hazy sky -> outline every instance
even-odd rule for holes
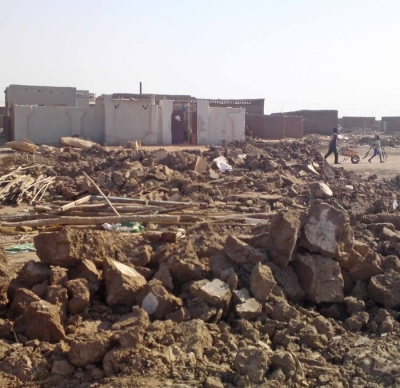
[[[4,88],[10,84],[73,86],[97,93],[138,92],[142,80],[144,93],[188,94],[201,98],[265,98],[265,113],[303,109],[339,109],[339,115],[358,115],[365,116],[400,115],[399,73],[400,69],[400,0],[189,0],[79,0],[34,0],[0,0],[1,19],[0,24],[0,87]],[[0,95],[0,101],[4,101],[4,95]]]

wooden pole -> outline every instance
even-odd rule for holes
[[[89,202],[91,197],[92,196],[88,195],[78,200],[65,205],[59,208],[58,211],[62,212],[75,207],[81,204],[83,204]]]
[[[101,190],[97,184],[83,171],[83,175],[94,185],[97,190],[103,197],[107,202],[112,209],[114,213],[118,216],[120,216],[120,215],[116,209],[113,206],[109,200]]]
[[[44,219],[16,222],[1,222],[1,227],[30,226],[32,227],[58,225],[97,225],[105,223],[116,224],[114,223],[133,222],[171,223],[178,224],[180,220],[180,216],[162,215],[128,215],[124,216],[115,216],[93,217],[61,217],[48,219]]]

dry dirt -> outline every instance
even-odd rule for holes
[[[38,252],[0,256],[0,386],[45,388],[158,387],[250,388],[255,387],[400,387],[400,213],[391,207],[400,186],[400,177],[396,170],[400,163],[396,148],[387,148],[388,160],[382,165],[375,159],[371,165],[365,159],[355,166],[349,160],[338,166],[322,164],[317,151],[326,152],[327,138],[313,138],[300,141],[260,143],[252,140],[231,145],[226,149],[219,147],[163,147],[168,155],[163,159],[155,152],[161,147],[145,147],[139,151],[97,147],[85,151],[48,149],[34,159],[18,153],[10,155],[1,175],[32,162],[45,164],[31,171],[33,180],[44,175],[58,177],[40,202],[28,207],[30,192],[19,207],[9,206],[18,194],[18,188],[13,188],[0,211],[0,243],[3,248],[21,242],[34,242]],[[180,219],[170,224],[148,222],[142,234],[108,232],[93,226],[39,226],[42,220],[61,216],[113,215],[107,204],[94,209],[95,203],[88,203],[59,214],[60,205],[98,192],[81,174],[82,170],[91,176],[107,195],[143,199],[139,213],[116,204],[123,214],[151,216],[178,215]],[[233,170],[222,174],[213,160],[224,153]],[[25,214],[29,219],[10,225],[4,215]],[[192,203],[182,207],[164,201]],[[362,157],[368,148],[360,145],[358,149]],[[185,228],[186,236],[181,238],[179,228]]]

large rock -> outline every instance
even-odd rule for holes
[[[329,198],[333,196],[333,193],[329,186],[322,182],[312,182],[308,184],[308,186],[312,195],[317,198],[324,199],[325,199]]]
[[[135,302],[135,299],[138,293],[146,284],[146,279],[134,269],[112,259],[105,259],[103,266],[103,278],[104,276],[107,292],[106,300],[109,305],[115,305],[120,304],[132,307]]]
[[[17,279],[24,287],[29,288],[37,284],[43,283],[44,281],[49,279],[51,272],[50,268],[48,265],[31,260],[26,262],[18,274]]]
[[[111,328],[112,331],[115,331],[113,338],[120,344],[122,348],[136,348],[138,344],[142,342],[146,331],[150,324],[149,316],[146,311],[138,307],[133,307],[132,313],[126,315],[121,317]]]
[[[81,278],[87,280],[89,289],[91,294],[94,294],[99,289],[100,285],[100,273],[97,269],[95,265],[91,260],[83,259],[78,265],[78,266],[69,270],[68,274],[70,279],[77,279]]]
[[[189,243],[187,247],[182,247],[172,254],[167,262],[167,267],[170,274],[172,278],[174,284],[179,285],[192,280],[197,280],[202,278],[203,267],[201,263],[196,254],[194,247],[193,248]]]
[[[192,352],[195,354],[197,360],[203,359],[204,349],[208,349],[212,347],[213,342],[213,338],[205,323],[198,319],[192,319],[191,321],[179,323],[178,328],[179,336],[177,339],[178,345],[184,352],[188,354]]]
[[[396,272],[391,269],[383,274],[374,276],[370,280],[368,288],[369,296],[374,300],[379,303],[383,304],[385,308],[389,308],[394,309],[400,307],[400,273]]]
[[[147,283],[139,293],[136,299],[141,308],[147,312],[151,318],[158,319],[163,319],[168,314],[182,306],[182,300],[176,297],[172,294],[168,292],[159,280],[152,280]]]
[[[300,283],[297,275],[291,266],[281,269],[273,263],[266,263],[270,268],[277,283],[284,291],[286,295],[288,300],[295,303],[302,303],[305,298],[305,292]]]
[[[310,207],[307,219],[300,237],[300,246],[304,247],[313,252],[337,259],[338,261],[347,260],[349,254],[352,248],[353,242],[353,231],[350,224],[348,215],[342,211],[329,205],[324,203],[314,204]]]
[[[315,303],[332,302],[343,302],[344,296],[343,292],[344,282],[339,264],[333,259],[319,255],[309,254],[298,255],[298,259],[292,263],[299,279],[300,283],[305,291],[307,299]]]
[[[76,279],[65,282],[64,286],[65,286],[68,292],[70,299],[68,305],[68,312],[71,314],[77,314],[82,312],[89,306],[90,298],[90,293],[88,283],[86,279]]]
[[[251,320],[257,317],[261,314],[262,310],[262,306],[256,299],[252,298],[245,300],[244,303],[238,304],[235,309],[237,314],[239,317],[247,320]]]
[[[192,285],[190,289],[192,294],[198,297],[198,301],[205,301],[211,305],[220,306],[226,306],[229,304],[231,297],[231,293],[229,285],[225,283],[218,279],[215,279],[212,281],[205,280],[197,282]]]
[[[253,346],[250,346],[246,348],[242,348],[237,354],[234,363],[234,367],[236,371],[240,374],[248,377],[250,383],[255,384],[260,384],[262,381],[268,369],[271,364],[271,357],[273,352],[271,350],[263,348],[257,348]]]
[[[32,302],[36,302],[40,301],[40,298],[35,294],[31,291],[24,288],[18,288],[15,293],[13,300],[11,304],[10,309],[12,311],[14,319],[15,318],[24,314],[24,313],[28,307]]]
[[[67,289],[60,285],[53,285],[47,288],[45,299],[48,302],[59,307],[60,311],[60,317],[62,323],[67,319],[68,307],[68,302],[69,304]]]
[[[263,301],[267,301],[272,290],[275,286],[276,282],[271,271],[269,267],[260,263],[253,267],[250,278],[250,288],[252,293],[257,300]]]
[[[270,228],[270,233],[268,234],[266,247],[270,255],[271,261],[283,268],[292,260],[298,238],[300,234],[301,222],[298,213],[291,211],[278,214],[272,218]]]
[[[68,282],[68,271],[64,268],[58,266],[51,268],[50,279],[50,285],[57,285],[57,286],[61,285],[62,286],[67,280]]]
[[[74,341],[70,344],[70,348],[68,354],[68,358],[71,364],[77,367],[81,368],[87,365],[91,365],[96,364],[102,361],[107,352],[109,345],[109,340],[105,338],[100,338],[92,340],[84,341]]]
[[[238,264],[242,265],[250,263],[254,264],[265,261],[267,259],[266,256],[259,251],[248,244],[240,240],[236,237],[229,235],[226,240],[224,247],[224,251],[227,256]]]
[[[45,301],[40,301],[36,302],[32,302],[27,308],[23,315],[25,323],[27,324],[26,335],[30,340],[36,339],[48,342],[57,342],[65,338],[65,333],[60,321],[59,308]]]
[[[85,259],[92,261],[100,268],[105,258],[118,258],[119,261],[129,261],[130,254],[132,250],[132,244],[136,244],[140,238],[137,234],[122,235],[106,231],[86,230],[87,231],[72,229],[67,227],[58,232],[53,232],[41,233],[34,237],[34,243],[37,255],[42,263],[46,263],[53,266],[59,266],[67,268],[71,268],[75,267]]]
[[[353,281],[357,282],[358,281],[365,281],[369,280],[372,276],[380,274],[384,272],[382,268],[382,260],[379,254],[371,251],[368,255],[352,267],[349,272]]]

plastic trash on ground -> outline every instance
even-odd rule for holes
[[[219,156],[219,157],[214,159],[214,163],[215,161],[218,167],[221,172],[228,171],[232,170],[232,166],[228,164],[228,163],[227,159],[223,156]]]
[[[113,224],[105,223],[102,225],[105,230],[122,232],[139,233],[144,229],[143,225],[137,222],[125,222],[121,224]]]
[[[26,244],[18,244],[11,247],[5,249],[6,252],[9,253],[19,253],[36,252],[36,250],[33,244],[28,244],[28,243]]]
[[[398,206],[398,203],[395,199],[393,202],[393,206],[392,204],[394,210],[396,210]]]

